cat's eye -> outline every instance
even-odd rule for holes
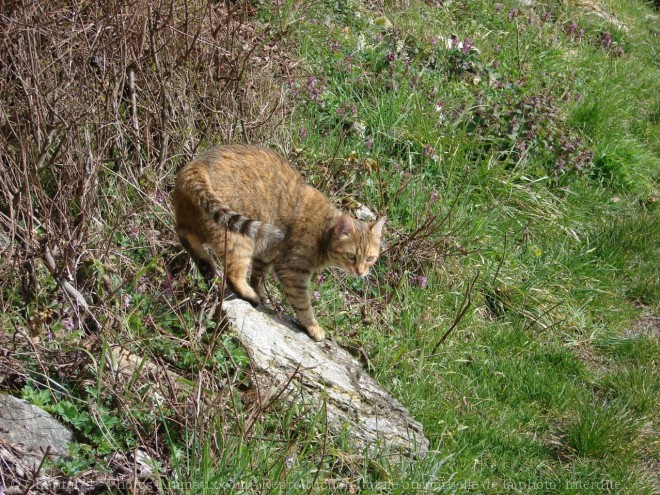
[[[346,257],[350,260],[348,261],[356,261],[356,255],[353,253],[346,253]]]
[[[374,261],[375,259],[375,257],[374,256],[370,256],[366,258],[366,262],[370,263]]]

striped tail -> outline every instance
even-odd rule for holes
[[[243,235],[253,240],[256,252],[264,252],[270,245],[284,240],[284,233],[278,228],[273,225],[260,221],[251,219],[231,210],[217,195],[213,190],[211,182],[206,169],[206,165],[202,163],[190,164],[179,176],[179,180],[184,184],[190,198],[203,211],[212,218],[215,223],[225,227],[232,232]]]

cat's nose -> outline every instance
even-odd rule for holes
[[[367,275],[368,271],[369,270],[365,267],[356,267],[356,274],[361,278]]]

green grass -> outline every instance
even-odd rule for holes
[[[213,488],[229,493],[561,493],[654,494],[657,472],[660,384],[658,330],[634,331],[637,319],[660,316],[660,224],[658,186],[660,166],[660,49],[649,5],[637,0],[601,2],[626,28],[570,2],[501,3],[472,0],[448,2],[385,2],[391,30],[374,21],[383,15],[355,1],[284,3],[280,12],[264,2],[257,13],[262,23],[282,27],[284,40],[298,61],[296,76],[282,83],[291,112],[271,145],[288,149],[308,180],[343,205],[363,203],[389,219],[387,244],[370,280],[350,280],[328,270],[313,288],[322,294],[314,309],[334,340],[363,350],[369,372],[421,421],[433,451],[424,458],[395,465],[386,453],[375,457],[351,450],[348,436],[328,436],[321,404],[292,407],[278,403],[252,421],[246,354],[230,340],[217,336],[197,277],[184,270],[169,276],[175,248],[155,249],[145,232],[168,227],[166,208],[145,200],[140,184],[124,183],[107,169],[108,197],[126,197],[124,209],[107,208],[111,226],[124,217],[138,221],[138,235],[116,228],[102,237],[114,263],[95,266],[115,291],[98,289],[116,318],[102,330],[103,339],[118,338],[137,354],[165,361],[212,400],[197,402],[194,394],[178,396],[136,378],[119,383],[106,378],[109,357],[80,345],[78,333],[67,342],[60,322],[48,352],[59,346],[85,354],[88,375],[100,377],[90,387],[89,376],[54,375],[50,383],[32,362],[23,394],[68,421],[92,450],[61,470],[71,475],[110,452],[148,445],[166,474],[156,479],[164,492],[204,493]],[[11,316],[14,327],[54,303],[47,298],[52,282],[22,316]],[[461,308],[471,285],[471,307],[446,340],[439,343]],[[19,291],[2,288],[4,300],[20,305]],[[90,415],[84,406],[91,399],[99,403],[98,415]],[[110,422],[107,411],[122,411],[122,422]],[[151,181],[170,181],[173,170],[164,171]],[[463,47],[447,46],[453,34]],[[610,47],[602,46],[607,32],[613,40]]]
[[[416,2],[402,10],[387,12],[395,30],[383,31],[368,21],[378,15],[366,12],[360,17],[335,12],[324,43],[312,42],[301,29],[299,47],[322,92],[314,96],[302,84],[293,91],[306,102],[297,114],[308,135],[297,144],[307,157],[308,176],[314,180],[315,161],[330,154],[345,159],[334,171],[343,192],[387,214],[395,228],[412,232],[431,216],[452,218],[420,248],[435,249],[435,256],[410,260],[394,249],[385,270],[405,278],[395,291],[379,284],[377,299],[392,297],[378,324],[361,329],[355,338],[367,351],[375,376],[407,404],[422,423],[439,453],[417,467],[410,479],[421,481],[463,480],[476,482],[473,492],[498,493],[527,486],[537,493],[651,493],[650,474],[638,454],[651,452],[641,445],[657,442],[657,415],[652,408],[658,397],[657,335],[633,337],[650,342],[649,349],[635,349],[649,367],[623,362],[606,343],[626,329],[639,314],[636,303],[658,311],[658,209],[646,200],[658,189],[657,119],[658,67],[653,61],[657,45],[641,40],[645,28],[637,5],[621,5],[620,15],[633,23],[625,33],[595,19],[587,10],[577,17],[583,36],[570,36],[566,26],[576,13],[545,5],[508,17],[510,4],[500,14],[490,2],[463,2],[434,10]],[[332,283],[324,285],[320,311],[340,341],[359,324],[358,316],[348,317]],[[473,294],[474,308],[443,345],[433,350],[460,308],[467,283],[479,271]],[[556,150],[561,142],[575,142],[593,158],[577,168],[555,169],[557,158],[579,161],[579,154]],[[479,54],[448,50],[440,39],[454,33],[460,41],[471,38]],[[621,58],[600,47],[605,30],[624,51]],[[527,139],[507,134],[516,118],[535,133]],[[534,109],[517,111],[518,103],[540,93],[547,98]],[[453,243],[475,253],[453,256],[437,247]],[[414,286],[418,275],[429,278],[425,289]],[[368,169],[369,159],[378,162],[378,172]],[[527,144],[527,154],[516,151],[519,142]],[[546,10],[553,20],[540,21]]]

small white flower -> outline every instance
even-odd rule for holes
[[[455,36],[450,36],[449,38],[445,38],[439,35],[438,39],[445,42],[445,45],[447,49],[452,49],[456,48],[460,50],[463,48],[463,42],[458,40]]]
[[[360,52],[364,50],[366,46],[366,40],[364,34],[360,33],[358,36],[356,49],[359,53]]]
[[[364,138],[365,136],[366,129],[366,125],[361,122],[354,122],[352,126],[353,130],[361,137]]]

